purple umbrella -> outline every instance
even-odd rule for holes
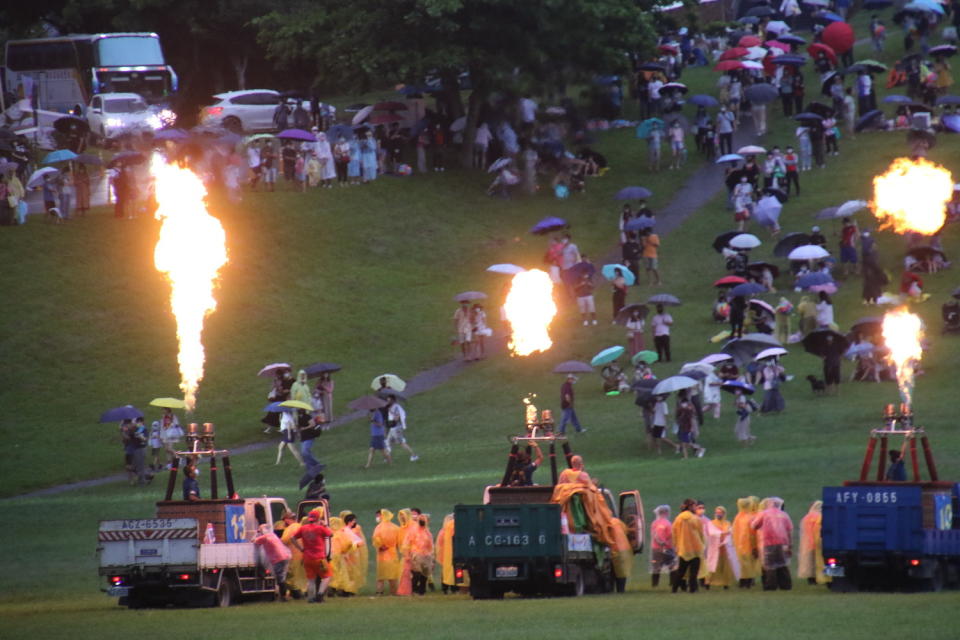
[[[629,232],[632,231],[637,231],[652,228],[655,223],[654,219],[646,216],[641,216],[630,220],[624,226],[624,230]]]
[[[635,186],[632,186],[621,189],[615,196],[615,200],[645,200],[653,195],[651,191],[643,187]]]
[[[941,123],[945,130],[960,134],[960,115],[954,114],[946,115],[941,118]]]
[[[796,286],[802,289],[806,289],[818,285],[823,285],[834,282],[830,275],[820,272],[816,272],[803,275],[796,281]]]
[[[305,142],[316,142],[316,137],[310,132],[300,129],[286,129],[276,136],[281,139],[304,141]]]
[[[772,59],[772,64],[783,65],[800,66],[805,64],[807,60],[805,56],[797,55],[786,54],[777,56]]]
[[[530,233],[537,235],[541,235],[569,227],[567,221],[561,218],[552,216],[544,218],[540,221],[529,230]]]

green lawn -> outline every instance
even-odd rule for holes
[[[333,360],[345,365],[337,377],[337,413],[384,370],[406,377],[450,359],[452,295],[475,288],[491,295],[488,312],[493,324],[505,279],[483,270],[497,261],[539,266],[545,243],[525,230],[545,214],[569,218],[581,249],[599,257],[615,247],[618,206],[610,197],[621,187],[639,183],[654,190],[653,208],[663,207],[693,169],[649,175],[645,167],[646,145],[624,130],[601,134],[598,147],[614,164],[607,176],[589,181],[587,193],[561,202],[545,194],[502,202],[482,195],[489,175],[456,171],[404,179],[382,178],[370,187],[308,193],[246,194],[242,205],[215,210],[227,230],[230,259],[220,283],[218,310],[206,322],[207,376],[201,385],[196,420],[217,422],[221,445],[232,447],[264,438],[258,422],[269,384],[253,375],[266,362]],[[114,426],[96,424],[98,414],[111,406],[176,394],[175,335],[166,300],[168,287],[151,266],[157,226],[153,220],[116,221],[104,212],[57,227],[37,221],[0,233],[0,253],[7,258],[0,282],[8,306],[0,336],[3,451],[0,455],[0,496],[119,471],[120,453]],[[645,555],[640,555],[626,596],[474,603],[463,597],[332,601],[318,613],[339,632],[365,637],[385,631],[396,637],[498,637],[516,633],[518,624],[591,638],[622,637],[639,626],[671,638],[698,629],[717,637],[870,638],[892,634],[923,638],[951,637],[953,595],[835,595],[802,584],[791,594],[720,592],[673,596],[648,593]],[[580,377],[577,409],[589,433],[571,438],[592,474],[613,490],[640,488],[647,508],[692,496],[733,510],[737,496],[781,495],[796,523],[822,488],[856,477],[869,429],[878,425],[883,403],[898,401],[894,384],[843,384],[840,397],[813,398],[802,376],[820,371],[820,362],[793,346],[784,363],[797,380],[785,386],[787,413],[754,419],[757,446],[745,451],[735,444],[731,408],[702,428],[707,457],[684,461],[646,451],[638,413],[630,398],[602,396],[598,375]],[[560,379],[549,372],[559,360],[588,359],[601,348],[626,341],[622,327],[609,325],[608,289],[598,286],[599,328],[581,328],[572,310],[564,308],[553,327],[554,349],[528,358],[496,357],[473,365],[444,385],[409,400],[410,440],[422,460],[360,470],[366,455],[367,427],[357,422],[322,436],[314,450],[326,463],[335,510],[351,508],[369,535],[377,507],[419,506],[438,523],[454,504],[479,501],[483,485],[498,482],[506,460],[507,436],[519,430],[524,395],[536,392],[539,406],[556,409]],[[0,620],[8,637],[87,637],[199,635],[301,636],[316,619],[315,606],[252,604],[230,610],[128,612],[97,592],[95,533],[98,519],[152,515],[161,477],[145,490],[118,484],[42,498],[0,500],[0,521],[6,522],[0,578]],[[674,363],[654,366],[661,378],[718,347],[707,342],[720,328],[709,319],[713,280],[724,272],[721,258],[709,247],[714,235],[730,228],[732,217],[719,196],[663,242],[664,287],[686,302],[674,314]],[[939,307],[956,285],[955,270],[923,278],[932,300],[916,307],[928,325],[930,344],[916,391],[917,417],[929,431],[942,478],[958,478],[960,443],[949,401],[960,351],[955,337],[940,337]],[[903,133],[874,133],[841,140],[842,156],[801,177],[804,196],[787,203],[781,220],[785,230],[808,229],[820,208],[870,195],[870,178],[906,150]],[[233,459],[241,495],[281,495],[293,504],[300,471],[289,457],[277,468],[272,447]],[[838,322],[843,327],[879,309],[860,306],[860,278],[851,278],[836,296]],[[876,232],[884,264],[898,279],[903,241],[889,232]],[[959,157],[947,138],[930,155],[960,175]],[[683,76],[696,92],[714,82],[715,74],[701,68]],[[763,145],[792,141],[793,123],[779,121]],[[957,229],[943,235],[948,256],[958,255]],[[631,300],[643,300],[655,290],[644,286],[631,291]],[[769,259],[773,242],[765,242],[755,256]],[[858,215],[862,227],[874,227],[866,211]]]

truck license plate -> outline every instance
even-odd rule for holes
[[[113,597],[121,597],[129,595],[130,587],[124,586],[112,586],[107,591],[108,596]]]
[[[840,566],[826,566],[824,570],[825,575],[832,577],[845,577],[845,572],[844,567]]]
[[[518,566],[514,565],[502,565],[496,567],[495,574],[496,578],[514,578],[518,576]]]
[[[142,548],[137,550],[137,556],[159,556],[159,549],[155,548]]]

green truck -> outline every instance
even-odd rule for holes
[[[457,505],[455,509],[454,556],[455,574],[458,584],[469,582],[470,595],[475,599],[500,598],[508,591],[524,595],[581,595],[588,592],[599,593],[609,592],[614,588],[615,579],[610,549],[596,542],[589,532],[589,522],[562,523],[560,505],[551,502],[553,486],[533,486],[523,487],[497,486],[487,488],[485,503],[480,505]],[[639,491],[622,492],[616,502],[609,490],[601,489],[612,514],[627,524],[629,542],[635,555],[642,552],[644,525],[643,508]]]

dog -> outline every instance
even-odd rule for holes
[[[61,224],[63,218],[60,211],[57,207],[50,207],[47,211],[47,221],[57,224]]]
[[[817,396],[824,395],[826,390],[825,383],[823,380],[819,379],[812,375],[807,375],[806,378],[809,381],[813,394]]]

